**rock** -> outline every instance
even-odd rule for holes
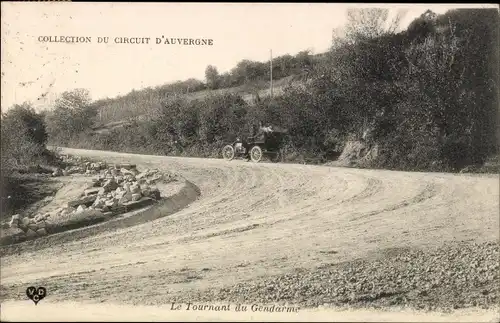
[[[141,199],[142,195],[139,193],[135,193],[133,194],[132,195],[132,201],[137,201]]]
[[[9,223],[9,227],[13,228],[17,228],[19,225],[19,215],[17,214],[12,216],[10,221]]]
[[[37,236],[36,231],[32,230],[33,229],[28,229],[26,232],[26,237],[28,238],[32,238]]]
[[[34,219],[35,223],[38,222],[42,221],[44,219],[44,215],[40,214],[36,214],[38,215],[35,215]]]
[[[126,192],[130,192],[130,185],[129,183],[125,183],[123,186],[124,191]]]
[[[105,206],[108,206],[106,207],[111,208],[117,205],[118,204],[116,200],[112,199],[114,200],[109,200],[105,202]]]
[[[102,208],[105,204],[105,200],[102,198],[98,197],[94,202],[92,205],[96,208]]]
[[[102,187],[108,192],[115,190],[118,186],[118,185],[114,179],[109,179],[104,183]]]
[[[125,181],[131,183],[131,184],[136,181],[136,179],[134,175],[126,175],[125,177]]]
[[[67,176],[71,174],[67,171],[65,170],[62,171],[63,175],[63,176]]]
[[[131,175],[135,176],[135,173],[130,170],[123,168],[120,169],[121,174],[125,175],[123,176]]]
[[[80,205],[90,205],[94,202],[97,197],[97,195],[89,195],[91,196],[84,197],[80,199],[73,201],[67,203],[68,207],[73,207],[75,208],[79,206]]]
[[[20,220],[17,227],[12,227],[14,228],[18,228],[23,230],[24,231],[28,230],[27,229],[27,225],[25,224],[21,221]]]
[[[51,233],[51,231],[54,227],[55,226],[53,222],[49,220],[45,221],[44,222],[45,227],[44,225],[45,230],[49,233],[50,231]]]
[[[21,219],[22,224],[25,228],[26,227],[31,223],[31,219],[29,217],[25,217]]]
[[[102,196],[105,195],[106,191],[105,188],[101,187],[100,189],[99,187],[99,190],[97,194],[98,196]]]
[[[83,173],[84,171],[85,170],[81,167],[77,166],[74,166],[70,167],[70,168],[66,170],[68,174]]]
[[[117,168],[128,170],[136,169],[136,165],[135,164],[123,163],[125,164],[116,165]]]
[[[47,232],[45,228],[41,228],[37,230],[36,233],[37,235],[42,236],[47,235]]]
[[[89,167],[92,170],[98,171],[102,169],[103,168],[101,163],[91,163]]]
[[[86,206],[82,204],[83,205],[79,205],[76,210],[76,213],[80,213],[84,211],[84,210],[88,208]]]
[[[131,185],[130,187],[130,191],[132,194],[136,194],[141,192],[141,190],[139,186],[140,185]]]
[[[115,193],[115,198],[120,199],[126,195],[126,192],[125,191],[121,191],[117,193]]]
[[[147,172],[143,172],[138,174],[134,177],[138,180],[142,179],[144,179],[142,178],[147,177]]]
[[[92,188],[90,189],[86,189],[84,192],[85,196],[94,195],[94,194],[98,194],[99,192],[102,188]]]
[[[46,226],[46,222],[44,221],[40,221],[42,222],[37,223],[37,226],[39,229],[47,227]]]
[[[114,215],[112,211],[106,211],[108,212],[105,212],[102,214],[106,217],[110,217]]]
[[[20,241],[24,239],[26,235],[24,231],[19,228],[12,227],[5,230],[2,230],[2,235],[1,233],[0,238],[1,244],[15,243]]]
[[[63,171],[59,168],[57,168],[52,174],[53,178],[54,177],[62,176],[63,175]]]
[[[153,183],[154,183],[164,178],[163,177],[162,175],[156,175],[149,180]]]
[[[126,192],[123,194],[118,195],[121,197],[118,197],[117,195],[118,200],[119,198],[119,203],[122,204],[125,202],[133,200],[132,199],[132,193],[130,192]]]
[[[28,230],[31,230],[36,231],[39,227],[38,228],[38,224],[35,223],[31,223],[27,226]]]

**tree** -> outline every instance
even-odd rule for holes
[[[306,50],[298,53],[295,57],[296,64],[298,68],[302,69],[306,69],[310,67],[312,64],[311,54],[310,51]]]
[[[74,110],[83,109],[88,106],[89,106],[92,100],[91,99],[89,91],[87,89],[83,89],[75,89],[71,91],[66,91],[62,93],[60,97],[56,99],[55,103],[55,107],[62,107],[72,109]]]
[[[210,89],[216,89],[219,87],[220,83],[220,77],[219,72],[218,72],[216,67],[211,65],[208,65],[205,71],[205,75],[207,86]]]
[[[91,98],[88,90],[84,89],[75,89],[75,90],[63,92],[59,98],[55,101],[54,110],[47,114],[46,119],[49,135],[54,139],[66,141],[75,135],[91,128],[94,123],[98,107],[95,105],[91,104]]]
[[[376,38],[384,35],[393,34],[398,28],[402,19],[407,12],[404,10],[398,10],[395,16],[392,20],[389,20],[389,9],[375,8],[353,8],[347,10],[347,23],[343,28],[334,30],[333,46],[337,42],[343,43],[346,42],[352,44],[360,41],[364,41]]]
[[[32,162],[45,151],[45,146],[47,139],[47,134],[44,122],[42,116],[35,112],[34,108],[28,103],[24,103],[21,105],[15,105],[10,109],[6,113],[2,114],[1,127],[1,146],[2,168],[6,172],[14,166],[23,165],[27,165]]]
[[[430,10],[428,10],[419,17],[410,23],[408,27],[406,32],[410,41],[417,39],[422,42],[427,36],[436,31],[436,25],[437,15]]]
[[[2,116],[2,126],[8,128],[15,123],[20,127],[13,133],[16,135],[26,135],[30,140],[36,144],[43,146],[47,143],[47,134],[43,116],[43,114],[37,113],[31,105],[25,102],[21,105],[15,105],[5,113]],[[11,137],[14,134],[10,134]]]

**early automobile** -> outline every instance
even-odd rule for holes
[[[225,160],[231,160],[237,157],[241,157],[252,160],[254,162],[258,162],[262,160],[263,156],[268,155],[272,160],[277,161],[279,158],[279,152],[287,131],[280,129],[274,129],[271,127],[261,127],[259,133],[255,136],[248,137],[247,140],[242,140],[238,138],[230,144],[224,146],[222,150],[222,155]]]

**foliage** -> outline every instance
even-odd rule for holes
[[[219,88],[220,84],[220,76],[218,72],[217,68],[211,65],[208,65],[205,72],[206,83],[208,88],[213,90]]]
[[[95,118],[97,114],[97,106],[91,103],[91,98],[88,90],[82,89],[74,89],[76,90],[63,92],[60,97],[56,100],[53,110],[47,113],[46,118],[47,127],[53,141],[66,142],[76,135],[91,128],[95,121]]]
[[[15,169],[20,166],[28,166],[37,159],[42,157],[45,150],[45,146],[47,139],[47,133],[44,122],[43,117],[35,111],[33,107],[27,103],[20,105],[15,105],[5,113],[2,114],[1,125],[1,146],[2,170],[8,172]]]
[[[120,109],[122,121],[126,111],[149,111],[149,120],[135,120],[127,127],[117,128],[106,134],[89,136],[82,130],[80,139],[76,138],[71,142],[76,145],[94,144],[103,149],[119,149],[178,155],[215,156],[224,142],[236,136],[251,134],[259,124],[272,124],[289,130],[290,135],[284,147],[284,161],[322,162],[340,155],[347,140],[364,140],[379,147],[379,156],[368,166],[395,169],[456,171],[468,165],[481,164],[489,156],[498,152],[497,120],[498,104],[498,61],[499,19],[497,10],[481,9],[452,10],[441,16],[428,11],[413,21],[406,30],[398,32],[402,11],[391,21],[386,9],[356,9],[350,11],[342,37],[334,37],[331,50],[323,55],[311,55],[307,50],[297,54],[277,57],[273,60],[273,77],[279,78],[291,75],[301,75],[300,81],[288,85],[278,96],[258,98],[254,104],[249,104],[236,94],[213,94],[197,100],[187,100],[178,94],[205,88],[221,88],[244,85],[248,92],[255,92],[261,82],[270,78],[269,62],[240,61],[231,71],[219,74],[214,66],[206,67],[207,84],[194,80],[133,92],[123,97],[94,102],[102,115]]]

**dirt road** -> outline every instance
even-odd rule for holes
[[[190,291],[231,286],[240,282],[285,273],[295,268],[310,269],[326,264],[338,263],[364,257],[371,257],[388,248],[414,247],[423,248],[437,246],[454,241],[499,241],[499,175],[458,175],[434,173],[412,173],[284,164],[260,163],[211,159],[179,158],[124,154],[110,152],[64,149],[65,153],[102,158],[110,162],[132,162],[143,168],[159,168],[179,173],[201,189],[201,198],[176,214],[145,224],[35,251],[31,250],[3,257],[1,261],[1,281],[5,299],[24,299],[27,285],[44,285],[50,294],[43,302],[55,302],[64,300],[126,303],[142,305],[159,305],[169,303],[178,296]]]

